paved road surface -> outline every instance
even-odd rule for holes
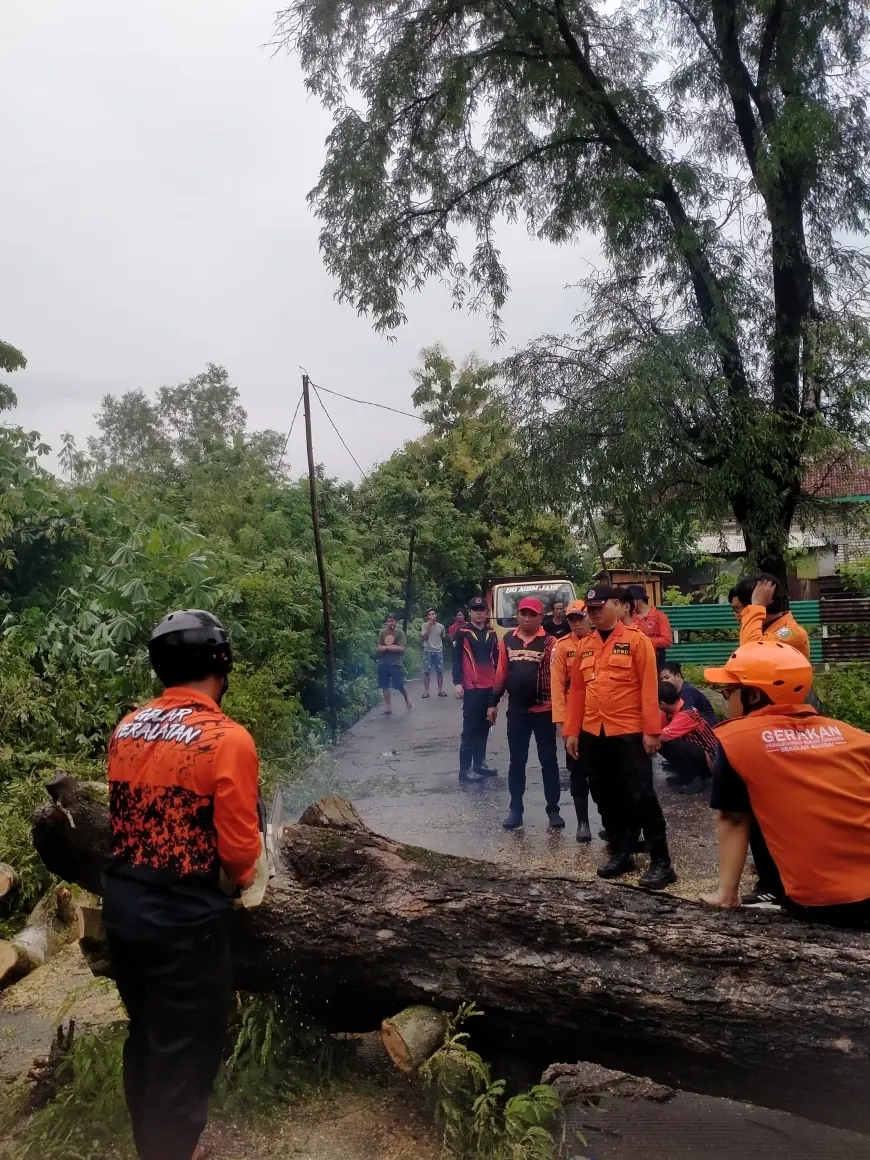
[[[441,852],[590,875],[603,855],[603,844],[597,837],[598,819],[592,806],[594,840],[591,847],[578,845],[574,838],[576,821],[565,774],[563,781],[562,810],[567,822],[564,832],[548,832],[539,762],[532,742],[528,770],[524,830],[511,834],[501,829],[507,807],[507,747],[503,708],[489,741],[488,760],[501,774],[480,784],[462,786],[458,780],[458,739],[461,727],[461,704],[454,698],[421,700],[421,682],[408,684],[415,708],[409,715],[400,699],[394,698],[394,714],[386,717],[378,706],[348,732],[334,752],[339,782],[371,828],[390,837]],[[669,824],[672,855],[681,880],[673,889],[691,898],[715,884],[716,851],[713,818],[704,796],[684,797],[669,789],[660,770],[655,779]],[[647,858],[638,858],[639,872],[646,868]]]

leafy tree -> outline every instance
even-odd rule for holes
[[[543,0],[525,4],[472,0],[326,0],[318,5],[296,0],[278,16],[277,39],[299,53],[309,88],[335,115],[325,166],[310,198],[323,224],[320,247],[342,299],[373,315],[378,328],[393,328],[404,320],[403,295],[434,275],[451,282],[457,302],[489,303],[495,320],[508,292],[508,275],[495,241],[498,221],[521,217],[542,240],[569,245],[588,229],[598,232],[609,268],[592,286],[579,341],[544,341],[517,365],[526,376],[539,364],[522,402],[563,403],[565,418],[614,401],[611,383],[632,385],[636,412],[652,428],[650,453],[630,462],[637,477],[670,449],[707,513],[729,503],[759,564],[782,571],[789,524],[799,498],[804,460],[834,442],[863,434],[868,379],[866,325],[860,306],[869,260],[851,241],[866,230],[870,196],[866,58],[870,24],[867,6],[841,3],[792,4],[779,0]],[[462,254],[459,237],[474,236],[471,255]],[[599,415],[582,427],[589,443]],[[614,424],[606,423],[603,440],[612,444]],[[855,371],[844,384],[839,371],[844,364]]]
[[[21,351],[9,344],[0,340],[0,370],[10,373],[26,367],[27,360]],[[13,390],[4,384],[0,383],[0,412],[17,406],[17,399]]]

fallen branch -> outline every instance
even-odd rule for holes
[[[0,990],[30,973],[43,964],[64,946],[76,939],[78,932],[78,925],[75,906],[70,888],[62,885],[54,888],[47,893],[31,913],[24,928],[9,941],[0,941]]]
[[[447,1014],[430,1007],[418,1005],[405,1009],[394,1016],[383,1021],[381,1028],[381,1038],[385,1049],[399,1071],[405,1074],[414,1074],[418,1069],[443,1043],[447,1025]]]

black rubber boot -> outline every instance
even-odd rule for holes
[[[677,881],[677,876],[669,857],[652,858],[650,867],[640,878],[639,885],[651,890],[659,890]]]
[[[597,876],[603,879],[611,879],[619,877],[635,870],[635,864],[632,856],[624,853],[612,853],[607,861],[597,868]]]
[[[550,829],[563,829],[565,826],[565,822],[558,807],[547,809],[548,824]]]
[[[477,773],[470,770],[460,770],[459,775],[459,779],[460,783],[478,783],[483,780],[482,776]]]
[[[485,778],[490,777],[494,777],[498,775],[498,770],[484,765],[479,766],[475,766],[474,771],[482,777]]]
[[[510,809],[503,823],[504,830],[514,830],[523,827],[523,814],[518,810]]]
[[[709,783],[704,779],[698,777],[683,785],[678,788],[678,792],[683,795],[692,795],[704,793],[707,788]]]
[[[590,843],[592,838],[589,822],[584,820],[585,821],[578,821],[576,836],[576,841],[579,843]]]

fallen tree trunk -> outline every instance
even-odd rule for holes
[[[703,1093],[743,1098],[859,1130],[870,1128],[870,935],[811,927],[771,913],[714,911],[674,896],[445,856],[380,837],[363,826],[350,804],[337,799],[308,809],[299,824],[282,828],[282,866],[259,909],[233,913],[233,951],[238,986],[261,993],[296,994],[305,1016],[335,1030],[368,1030],[403,1005],[427,1005],[449,1010],[470,999],[487,1013],[481,1024],[490,1043],[538,1068],[558,1057],[582,1058]],[[37,820],[41,853],[50,870],[69,878],[65,866],[89,876],[107,848],[83,848],[104,832],[90,802],[82,823],[71,806],[75,830],[57,806],[46,807]]]
[[[11,893],[18,886],[18,877],[15,871],[10,865],[0,862],[0,899]]]
[[[24,928],[9,940],[0,940],[0,990],[24,977],[43,964],[60,949],[78,937],[78,921],[71,891],[68,886],[59,886],[52,889],[44,896],[31,913]]]
[[[406,1009],[383,1021],[381,1027],[381,1039],[385,1049],[398,1070],[405,1074],[414,1074],[419,1068],[443,1043],[447,1025],[447,1014],[432,1007],[417,1005]]]

